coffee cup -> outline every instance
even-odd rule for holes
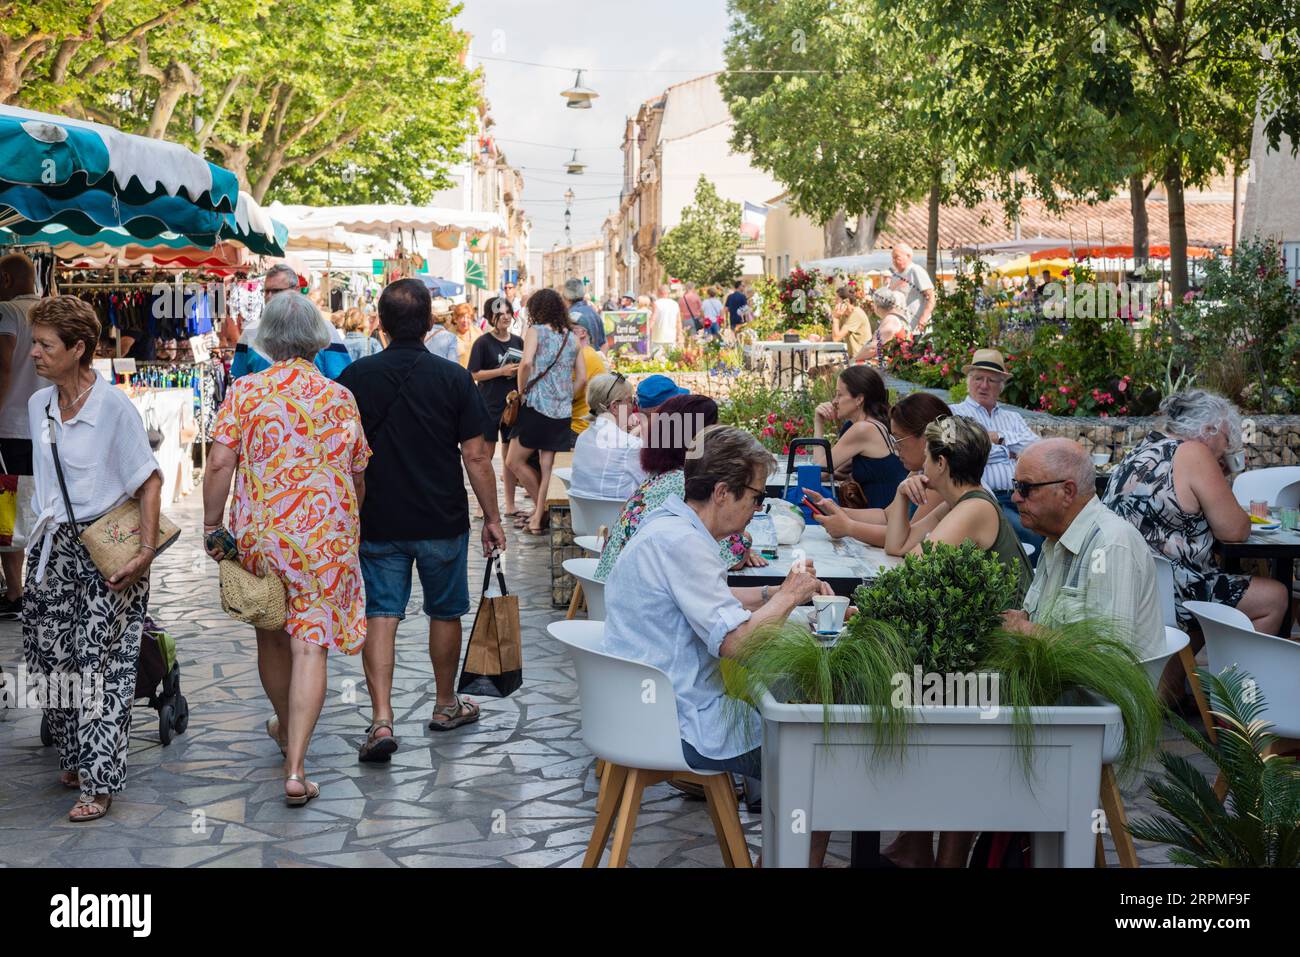
[[[1108,453],[1091,453],[1091,460],[1095,467],[1100,468],[1110,463],[1111,459],[1111,455]]]
[[[849,598],[841,596],[813,596],[815,630],[820,633],[838,633],[843,627],[849,603]]]

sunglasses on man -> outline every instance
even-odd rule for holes
[[[1038,482],[1028,482],[1017,480],[1012,481],[1012,487],[1015,492],[1019,494],[1022,499],[1028,499],[1034,489],[1051,485],[1062,484],[1071,480],[1065,479]]]

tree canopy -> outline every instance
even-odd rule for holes
[[[723,199],[704,175],[697,182],[693,204],[683,208],[680,224],[668,231],[659,244],[657,258],[670,277],[700,284],[732,284],[740,274],[739,253],[742,212],[741,204]]]

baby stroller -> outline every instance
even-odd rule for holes
[[[159,712],[159,737],[162,745],[168,746],[176,735],[183,734],[188,727],[189,713],[188,702],[181,692],[179,668],[176,660],[174,639],[150,618],[146,618],[139,658],[135,690],[135,700],[147,699],[149,706]],[[40,733],[42,744],[48,748],[53,742],[47,715],[43,715]]]

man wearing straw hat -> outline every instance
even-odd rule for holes
[[[988,432],[992,445],[981,483],[996,496],[1018,537],[1023,543],[1033,545],[1036,550],[1030,561],[1036,560],[1043,541],[1043,537],[1024,528],[1012,497],[1016,459],[1027,446],[1039,439],[1028,427],[1020,414],[1007,407],[999,405],[997,401],[1009,377],[1002,354],[997,349],[981,349],[976,351],[971,362],[962,368],[967,378],[968,397],[952,407],[953,413],[974,420]]]

